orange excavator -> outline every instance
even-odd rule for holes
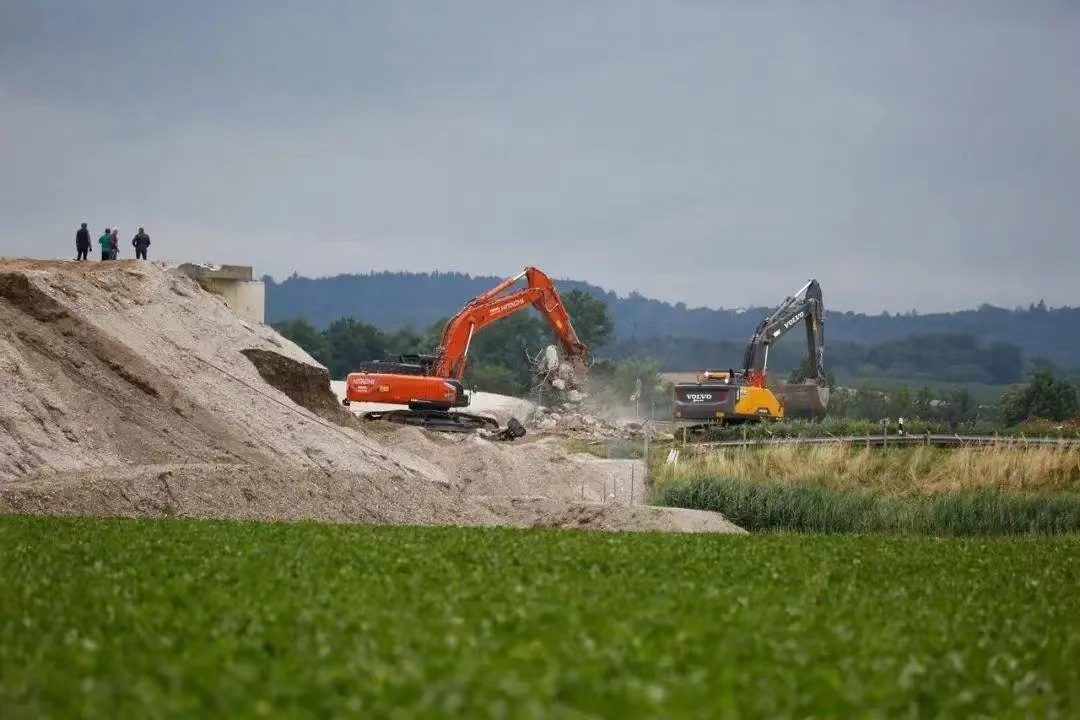
[[[349,406],[351,402],[391,405],[406,405],[408,410],[378,410],[362,413],[364,419],[379,419],[444,431],[496,430],[498,439],[513,439],[526,433],[520,422],[512,418],[504,430],[494,418],[451,410],[470,406],[470,399],[462,383],[469,348],[475,333],[489,324],[530,306],[537,309],[553,329],[573,370],[572,377],[584,378],[588,348],[578,337],[553,282],[540,270],[531,266],[468,302],[446,325],[439,345],[431,355],[402,355],[396,360],[378,360],[361,363],[357,370],[347,375],[344,405]],[[527,287],[508,294],[503,294],[522,278],[527,279]]]

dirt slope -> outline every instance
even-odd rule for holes
[[[123,261],[107,264],[0,262],[0,366],[5,376],[0,395],[0,509],[50,508],[47,498],[56,498],[56,509],[70,512],[125,511],[108,497],[127,497],[128,511],[154,501],[156,489],[142,480],[172,471],[172,492],[180,498],[211,493],[200,502],[176,501],[174,510],[182,514],[229,515],[230,502],[213,494],[251,485],[250,513],[272,517],[277,500],[256,488],[285,487],[287,477],[314,484],[323,501],[309,507],[311,517],[341,516],[341,506],[372,509],[343,514],[347,517],[400,522],[469,522],[493,520],[489,512],[467,505],[439,487],[445,479],[428,474],[424,463],[345,426],[356,421],[330,403],[314,403],[315,414],[296,403],[314,392],[315,376],[326,373],[299,348],[267,328],[247,323],[232,314],[218,297],[154,264]],[[262,375],[303,379],[290,396],[268,384]]]
[[[137,261],[95,262],[0,260],[0,512],[89,513],[442,524],[585,525],[569,505],[641,502],[645,491],[634,484],[642,470],[628,461],[603,461],[587,456],[570,456],[555,442],[490,443],[477,438],[426,433],[412,428],[375,432],[341,407],[331,390],[327,370],[270,328],[238,319],[220,298],[158,264]],[[604,510],[610,529],[655,529],[657,513],[645,515]],[[689,519],[668,519],[665,529],[691,529]]]

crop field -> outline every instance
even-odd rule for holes
[[[437,528],[6,516],[0,520],[0,701],[6,719],[67,716],[94,717],[238,716],[311,717],[347,714],[365,717],[694,717],[877,716],[1038,717],[1075,716],[1080,710],[1080,539],[1073,537],[988,540],[870,537],[660,535],[490,528]]]

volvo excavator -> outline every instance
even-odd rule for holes
[[[503,430],[494,418],[458,411],[471,403],[462,381],[467,363],[469,347],[475,334],[489,324],[531,306],[538,310],[555,332],[575,380],[583,380],[586,372],[588,348],[578,337],[552,280],[539,269],[530,266],[490,290],[475,297],[447,322],[438,347],[429,355],[402,355],[396,360],[379,360],[362,363],[355,371],[347,375],[345,396],[341,402],[347,407],[352,402],[381,405],[405,405],[408,409],[373,410],[362,414],[363,419],[380,419],[442,431],[469,432],[479,429],[494,431],[496,439],[511,440],[526,433],[520,422],[512,418]],[[503,294],[522,278],[526,279],[527,287],[508,294]]]
[[[823,361],[823,303],[821,289],[817,280],[812,279],[759,323],[746,346],[741,370],[714,371],[708,370],[698,373],[697,382],[682,382],[674,385],[674,418],[678,421],[695,421],[695,426],[770,421],[798,415],[821,416],[828,404],[828,390]],[[767,385],[767,367],[769,350],[776,342],[801,322],[805,324],[810,371],[806,383],[785,385],[779,398]]]

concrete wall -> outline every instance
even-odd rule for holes
[[[174,270],[194,279],[205,289],[222,297],[231,310],[239,316],[251,322],[265,323],[265,284],[261,281],[252,279],[252,267],[227,265],[219,266],[184,263]]]
[[[261,281],[244,281],[210,278],[204,278],[199,281],[204,288],[221,296],[233,312],[252,322],[263,323],[265,316],[265,284]]]

